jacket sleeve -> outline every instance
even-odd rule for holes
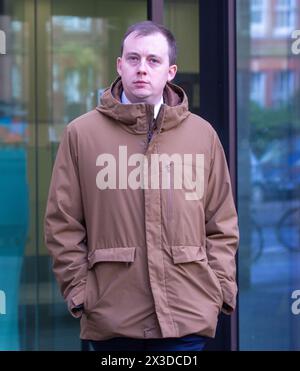
[[[237,214],[232,193],[230,177],[223,148],[216,133],[214,133],[214,140],[212,150],[212,156],[205,208],[206,236],[206,246],[208,259],[208,263],[218,278],[222,289],[223,297],[223,304],[222,311],[227,314],[231,314],[235,308],[236,304],[237,285],[236,282],[236,264],[235,259],[236,251],[238,247],[239,237]]]
[[[68,305],[68,309],[74,317],[80,317],[82,313],[81,304],[83,304],[87,273],[87,257],[86,232],[78,171],[76,149],[76,134],[72,132],[72,124],[69,124],[64,130],[61,142],[58,149],[51,179],[46,210],[44,221],[45,241],[46,245],[53,260],[53,270],[59,285],[62,294]]]

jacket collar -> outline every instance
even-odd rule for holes
[[[105,90],[101,98],[100,104],[95,108],[100,112],[116,120],[123,126],[125,130],[139,134],[146,133],[149,128],[149,122],[153,120],[154,110],[154,104],[138,103],[128,105],[122,104],[120,96],[123,90],[121,79],[119,76],[109,88]],[[180,124],[190,113],[188,110],[188,101],[185,92],[178,86],[167,82],[163,94],[164,103],[161,107],[159,114],[162,130],[168,130]]]
[[[162,95],[160,101],[156,104],[154,106],[154,119],[156,119],[158,113],[161,105],[165,102],[163,102],[163,97]],[[125,93],[124,90],[123,90],[121,94],[121,102],[124,104],[132,104],[132,102],[130,102]]]

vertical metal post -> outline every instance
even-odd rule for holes
[[[231,178],[232,188],[236,204],[237,206],[237,106],[236,83],[236,5],[236,0],[227,0],[228,7],[227,10],[227,26],[228,34],[227,32],[228,55],[228,119],[229,139],[228,160]],[[231,350],[238,350],[238,337],[239,333],[238,328],[238,304],[237,309],[231,317]],[[236,257],[237,263],[238,265],[238,260]]]

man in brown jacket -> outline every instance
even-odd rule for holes
[[[107,350],[201,350],[209,336],[214,338],[219,312],[230,314],[235,309],[237,292],[235,255],[238,244],[237,216],[232,194],[229,174],[223,149],[216,133],[210,124],[200,117],[189,112],[186,94],[180,87],[170,83],[177,71],[175,39],[168,29],[149,21],[132,25],[124,36],[121,55],[117,60],[118,79],[103,94],[98,107],[73,121],[65,128],[54,166],[45,218],[45,240],[53,261],[53,269],[71,314],[81,318],[81,339],[91,340],[94,349]]]

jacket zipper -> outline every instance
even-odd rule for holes
[[[156,128],[156,121],[154,118],[152,122],[149,126],[150,126],[148,131],[147,134],[147,146],[148,146],[151,140],[153,135]]]
[[[170,188],[168,189],[167,198],[167,221],[169,222],[172,220],[173,216],[173,212],[174,186],[174,179],[173,177],[172,179],[172,174],[174,178],[174,171],[172,173],[172,167],[170,163],[167,167],[170,179]]]
[[[152,120],[149,121],[149,128],[147,134],[147,142],[146,151],[147,149],[155,131],[157,128],[157,122],[162,113],[161,112],[163,108],[164,107],[161,107],[155,120],[153,117]],[[161,124],[158,133],[157,131],[157,135],[161,132],[162,126]]]

